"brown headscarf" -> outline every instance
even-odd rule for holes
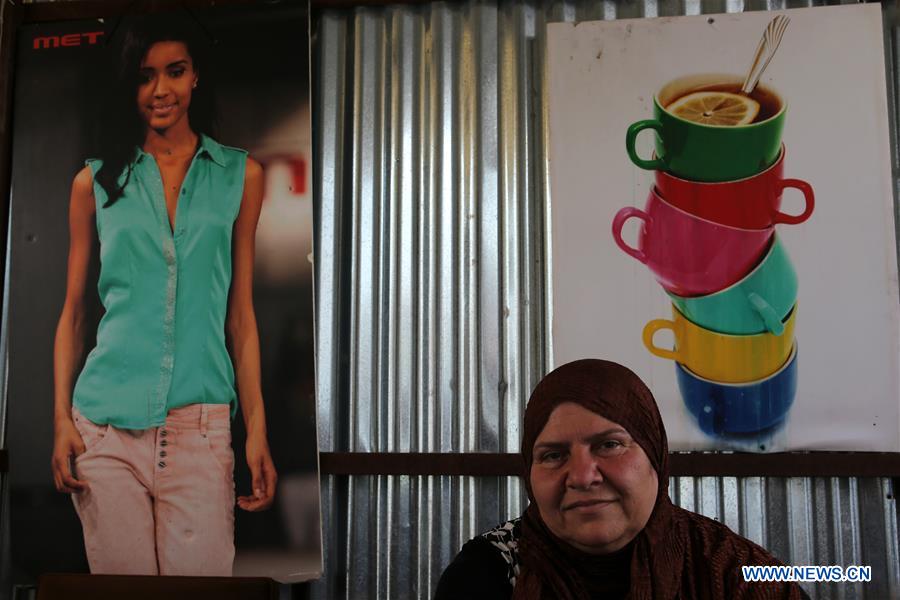
[[[525,484],[531,503],[522,518],[522,535],[518,546],[523,565],[513,593],[513,600],[542,600],[550,597],[565,600],[588,600],[596,595],[615,592],[603,588],[602,572],[630,560],[627,598],[634,600],[698,600],[773,599],[798,600],[803,597],[797,584],[775,583],[745,583],[741,575],[741,565],[772,565],[781,564],[764,549],[732,532],[720,523],[674,506],[668,495],[669,478],[667,437],[656,403],[649,389],[632,371],[616,363],[594,359],[585,359],[563,365],[546,376],[533,391],[525,412],[522,453],[525,463]],[[624,427],[644,451],[658,475],[658,491],[655,505],[647,525],[628,546],[614,556],[600,557],[581,552],[553,535],[541,519],[530,485],[533,445],[555,408],[564,402],[573,402]]]

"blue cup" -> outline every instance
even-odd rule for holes
[[[787,361],[778,371],[766,378],[747,383],[737,384],[720,383],[699,377],[677,362],[676,371],[679,388],[684,402],[688,410],[694,417],[703,432],[713,436],[754,433],[769,429],[781,423],[786,416],[796,394],[797,382],[797,347],[796,342]]]

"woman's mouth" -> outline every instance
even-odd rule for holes
[[[584,500],[570,503],[563,506],[564,511],[574,510],[578,512],[590,512],[601,509],[613,503],[613,500],[601,499],[593,499],[589,500]]]
[[[167,104],[163,105],[155,105],[151,106],[151,111],[153,115],[159,117],[166,116],[173,111],[176,105],[174,104]]]

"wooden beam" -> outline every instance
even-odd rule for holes
[[[323,473],[339,475],[413,475],[489,476],[519,475],[522,463],[521,457],[517,454],[481,453],[324,453],[320,454],[320,468]]]
[[[803,452],[799,453],[670,453],[671,476],[800,477],[900,477],[900,453],[852,452]],[[476,476],[519,476],[523,467],[519,454],[483,453],[350,453],[321,452],[320,467],[323,474],[339,475]]]

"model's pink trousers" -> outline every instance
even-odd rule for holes
[[[89,490],[71,495],[82,524],[91,573],[123,574],[231,576],[234,553],[233,533],[235,500],[230,425],[230,406],[223,404],[196,404],[171,410],[164,426],[143,430],[129,430],[94,424],[73,408],[73,418],[87,449],[75,459],[76,477],[88,483]]]

